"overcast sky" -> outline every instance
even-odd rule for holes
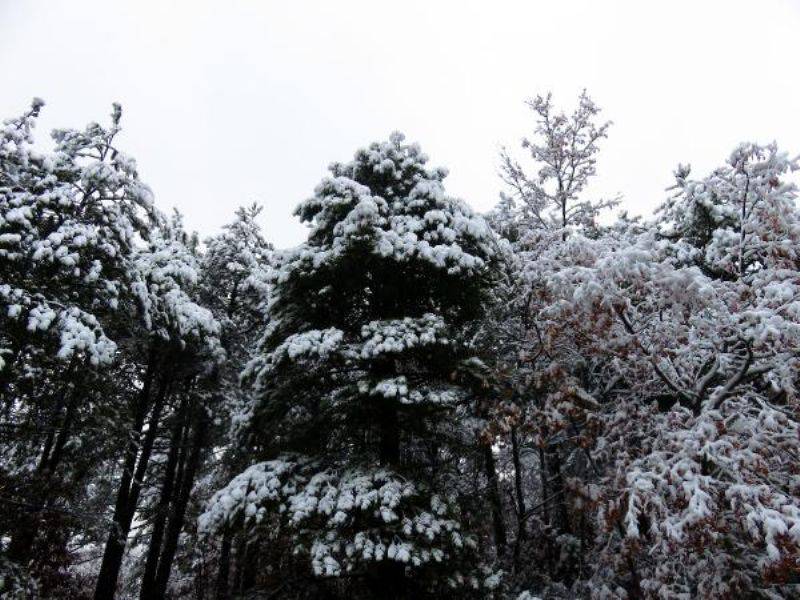
[[[256,201],[265,205],[263,223],[266,234],[279,248],[301,242],[305,231],[290,214],[294,206],[310,194],[330,161],[349,159],[355,149],[398,129],[422,145],[434,164],[449,167],[448,190],[483,211],[494,205],[498,196],[497,151],[501,145],[515,146],[533,125],[524,99],[551,90],[557,104],[570,109],[584,86],[614,123],[603,149],[594,191],[598,196],[622,192],[629,211],[647,215],[663,198],[676,162],[691,162],[698,175],[721,163],[739,140],[775,141],[793,154],[800,153],[800,0],[623,2],[533,1],[506,2],[432,1],[166,1],[0,0],[0,117],[20,114],[35,95],[48,102],[40,122],[39,136],[58,126],[81,126],[91,120],[106,120],[113,100],[124,104],[122,148],[137,159],[142,177],[152,187],[162,210],[181,209],[189,227],[205,235],[216,231],[238,205]]]

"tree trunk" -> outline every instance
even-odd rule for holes
[[[395,404],[387,399],[381,404],[379,417],[380,421],[380,442],[379,455],[381,465],[386,466],[393,467],[398,465],[400,461],[400,430],[398,410]]]
[[[526,536],[525,522],[526,510],[524,495],[521,463],[517,432],[516,426],[511,428],[512,456],[515,474],[515,489],[516,495],[518,524],[517,535],[514,548],[514,568],[518,568],[519,559],[522,543]]]
[[[13,405],[13,401],[14,395],[9,393],[9,389],[14,378],[14,368],[23,347],[20,341],[21,336],[9,331],[9,348],[10,352],[4,356],[5,365],[0,371],[0,399],[4,416],[8,416]]]
[[[164,597],[173,561],[177,550],[178,540],[183,527],[184,519],[186,510],[205,443],[208,424],[208,420],[205,414],[205,409],[202,405],[197,407],[198,414],[196,418],[195,430],[188,460],[185,467],[178,496],[174,502],[166,532],[163,551],[159,560],[155,583],[155,597]]]
[[[185,395],[181,402],[172,431],[171,442],[165,469],[164,480],[159,501],[154,519],[148,553],[142,579],[140,594],[141,600],[148,600],[154,597],[155,580],[169,508],[173,500],[173,493],[179,454],[185,422],[185,413],[186,399]]]
[[[507,545],[507,537],[505,525],[503,518],[502,505],[499,483],[493,451],[491,445],[484,445],[483,449],[485,473],[489,490],[489,497],[492,513],[496,549],[499,557],[505,550]]]
[[[25,494],[30,505],[15,521],[7,551],[9,558],[24,565],[31,558],[35,541],[41,529],[42,510],[54,501],[62,488],[61,484],[56,486],[52,477],[63,456],[63,450],[69,438],[71,426],[76,408],[78,391],[77,387],[67,381],[60,390],[55,411],[36,471],[30,479]],[[62,411],[66,411],[61,419],[61,428],[57,427],[56,422],[61,415]],[[67,390],[72,385],[72,391],[66,400]],[[71,367],[67,370],[67,376],[71,371]]]
[[[58,393],[48,435],[45,442],[37,469],[37,471],[42,472],[48,468],[53,447],[56,442],[56,431],[57,433],[56,421],[61,417],[61,413],[67,403],[67,414],[61,423],[70,422],[72,418],[70,414],[74,408],[76,400],[77,392],[74,388],[75,384],[73,377],[74,370],[77,364],[77,360],[73,357],[70,363],[61,376],[63,380],[63,384]],[[69,402],[66,401],[67,393],[72,385],[73,389]],[[64,427],[59,433],[59,437],[64,437]],[[62,447],[66,440],[65,438],[62,442]]]
[[[243,534],[238,536],[238,540],[236,552],[234,583],[234,589],[239,596],[242,596],[245,588],[245,579],[244,575],[245,569],[245,564],[247,556],[247,544],[246,535]]]
[[[229,600],[230,596],[229,591],[229,582],[231,551],[233,538],[233,534],[230,527],[226,527],[221,544],[220,554],[216,586],[216,600]]]
[[[379,410],[380,443],[379,452],[380,465],[391,468],[397,467],[400,462],[400,426],[397,406],[390,399],[384,399]],[[388,599],[406,597],[401,595],[407,584],[403,565],[387,559],[376,565],[370,574],[370,584],[374,589],[376,585],[379,589],[378,595]]]
[[[55,442],[57,431],[56,422],[60,416],[65,404],[67,391],[72,384],[68,379],[64,384],[59,391],[49,429],[41,454],[38,466],[37,471],[42,472],[46,470]]]
[[[558,443],[552,443],[546,448],[548,472],[547,472],[549,483],[551,484],[553,503],[552,524],[558,533],[569,533],[571,529],[570,526],[566,501],[566,492],[561,467]]]
[[[540,447],[539,450],[539,465],[540,480],[542,492],[542,498],[543,520],[546,525],[550,525],[549,494],[548,478],[547,469],[547,465],[544,448]]]
[[[78,396],[82,391],[77,384],[75,386],[66,407],[66,412],[62,421],[61,428],[55,441],[51,455],[45,464],[45,469],[48,476],[55,472],[61,462],[67,442],[71,434],[71,429],[77,407],[78,400]]]
[[[415,597],[409,588],[414,582],[409,580],[405,575],[405,565],[389,559],[380,562],[375,566],[374,571],[367,583],[373,598],[382,598],[388,600],[398,600]]]
[[[131,524],[138,500],[142,479],[148,463],[167,386],[166,377],[162,378],[158,396],[153,405],[149,427],[139,453],[141,435],[149,404],[150,392],[156,369],[154,357],[152,351],[143,387],[138,397],[131,439],[126,449],[124,465],[115,505],[112,526],[106,544],[95,591],[95,600],[112,600],[115,594],[118,577]]]

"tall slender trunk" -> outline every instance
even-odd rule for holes
[[[54,443],[52,452],[45,465],[45,469],[48,475],[54,473],[60,464],[63,457],[67,442],[72,434],[71,430],[77,408],[78,401],[78,397],[82,390],[76,385],[67,403],[66,410],[60,429]]]
[[[559,446],[555,443],[551,443],[546,449],[548,470],[547,474],[552,491],[553,504],[552,523],[559,533],[569,533],[571,529],[568,515],[566,499],[566,493],[563,476],[561,470],[561,460],[559,454]]]
[[[74,389],[75,383],[73,379],[73,375],[77,360],[73,358],[69,365],[61,376],[63,379],[63,384],[60,388],[56,396],[55,406],[48,433],[40,458],[37,471],[42,472],[48,469],[51,458],[53,447],[56,442],[58,428],[56,426],[56,422],[60,419],[66,403],[68,414],[62,419],[62,424],[72,420],[70,414],[76,400],[76,393]],[[63,426],[57,436],[64,437],[65,433]],[[71,387],[73,391],[68,402],[67,400],[67,394]],[[62,447],[66,440],[63,440]]]
[[[568,200],[566,196],[564,183],[559,175],[558,180],[558,196],[560,205],[561,213],[562,241],[566,241],[567,237],[567,233],[566,229],[567,225],[567,206]]]
[[[36,470],[29,481],[25,492],[30,506],[15,521],[7,551],[8,556],[16,562],[25,563],[31,558],[34,547],[34,542],[40,531],[42,524],[42,511],[46,506],[54,501],[62,486],[54,485],[53,474],[63,458],[63,451],[70,436],[79,393],[76,384],[68,380],[73,371],[74,361],[64,374],[67,380],[59,390],[48,433]],[[57,425],[60,418],[60,427]]]
[[[57,429],[56,422],[64,407],[66,394],[71,383],[66,381],[59,392],[54,410],[54,415],[50,423],[48,433],[44,443],[37,468],[40,473],[45,471],[49,462],[53,447],[57,434]]]
[[[190,454],[186,463],[178,496],[174,502],[166,532],[163,551],[159,560],[155,583],[155,597],[164,597],[173,561],[177,550],[178,540],[183,527],[186,510],[206,439],[208,424],[204,406],[200,405],[196,409],[198,414],[195,420],[195,429],[190,450]]]
[[[145,566],[143,574],[140,595],[141,600],[148,600],[154,597],[155,580],[161,548],[170,505],[173,499],[178,461],[185,421],[186,395],[181,402],[172,431],[171,441],[166,464],[162,488],[152,527],[151,537]]]
[[[486,478],[489,489],[489,497],[492,513],[494,531],[495,543],[498,555],[502,554],[505,550],[507,545],[507,538],[506,529],[503,517],[502,504],[501,496],[499,486],[499,480],[496,469],[496,463],[491,445],[483,445],[483,460]]]
[[[138,396],[131,438],[126,449],[123,470],[114,510],[112,525],[106,544],[95,591],[95,600],[112,600],[115,594],[117,582],[127,539],[144,477],[158,426],[158,422],[167,391],[167,377],[162,375],[159,391],[152,407],[149,427],[143,441],[141,437],[150,402],[150,391],[155,375],[156,368],[154,352],[151,352],[143,387]]]
[[[746,271],[744,255],[745,254],[746,232],[747,206],[747,196],[749,192],[750,182],[750,177],[747,175],[746,183],[741,205],[740,218],[740,236],[738,252],[738,267],[740,279],[743,279]]]
[[[397,467],[400,462],[400,429],[399,416],[397,407],[391,400],[385,399],[379,409],[379,459],[381,465],[391,468]],[[403,565],[394,561],[386,560],[376,565],[368,579],[368,585],[375,596],[379,595],[388,598],[398,598],[405,597],[404,592],[408,584],[405,575]]]
[[[233,535],[231,528],[229,526],[225,528],[221,544],[218,571],[216,583],[216,591],[215,600],[229,600],[230,596],[229,583],[231,554]]]
[[[147,432],[143,441],[134,476],[131,482],[130,491],[128,499],[128,521],[131,521],[134,513],[136,509],[151,455],[153,447],[159,428],[159,424],[162,410],[165,404],[169,385],[166,379],[162,382],[156,399],[153,406]]]
[[[550,525],[549,495],[548,474],[546,458],[544,449],[540,447],[538,452],[539,456],[539,465],[540,481],[542,492],[542,498],[543,520],[546,525]]]
[[[15,394],[9,394],[9,389],[14,378],[14,369],[19,355],[22,349],[22,345],[20,341],[21,336],[10,333],[9,351],[3,358],[5,363],[2,369],[0,369],[0,399],[4,416],[8,416],[13,406]]]
[[[641,579],[634,558],[627,552],[625,556],[630,576],[630,580],[627,585],[624,586],[628,593],[628,597],[632,600],[640,600],[644,597],[641,587]],[[617,529],[623,541],[627,535],[620,520],[616,522]]]
[[[236,570],[236,587],[238,591],[238,596],[244,597],[245,592],[252,589],[255,586],[257,566],[256,561],[258,550],[256,545],[249,543],[247,535],[241,535],[239,546],[237,553]]]
[[[245,575],[247,555],[247,535],[239,535],[236,553],[234,583],[234,588],[239,596],[242,596],[245,589],[246,581]]]
[[[3,358],[5,363],[2,369],[0,369],[0,401],[2,401],[3,411],[4,415],[9,413],[13,405],[13,395],[8,393],[8,389],[10,388],[16,355],[12,354]]]
[[[514,565],[517,569],[522,543],[526,536],[526,531],[525,527],[526,519],[526,508],[524,496],[522,473],[520,454],[517,431],[516,427],[511,427],[512,457],[515,474],[515,487],[517,506],[518,527],[514,550]]]

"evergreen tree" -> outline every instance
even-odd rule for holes
[[[362,578],[362,590],[400,597],[420,597],[442,586],[480,586],[473,567],[462,571],[458,561],[475,550],[476,539],[465,530],[464,516],[458,510],[459,443],[463,443],[455,416],[466,411],[472,399],[468,391],[454,382],[460,365],[472,352],[464,337],[465,326],[481,315],[485,295],[491,284],[494,253],[491,230],[464,203],[446,195],[442,183],[446,172],[426,167],[427,158],[416,145],[404,144],[402,135],[394,134],[389,140],[358,151],[351,163],[331,165],[331,174],[295,212],[312,227],[306,244],[276,256],[272,278],[274,289],[269,308],[270,322],[258,352],[243,374],[254,395],[249,411],[251,452],[269,460],[249,467],[215,496],[201,524],[210,531],[243,517],[245,525],[264,539],[284,542],[282,564],[291,552],[308,558],[317,578]],[[355,584],[335,589],[359,589]]]
[[[170,407],[182,410],[182,402],[190,401],[189,413],[195,418],[193,433],[200,447],[204,446],[204,400],[209,396],[196,387],[207,380],[224,356],[219,340],[220,327],[210,310],[197,303],[197,287],[200,275],[198,261],[193,250],[194,242],[183,230],[178,214],[171,222],[161,219],[148,244],[138,249],[133,260],[136,275],[130,290],[139,308],[132,323],[124,359],[133,363],[136,388],[124,396],[129,411],[122,417],[128,442],[123,453],[112,515],[95,591],[95,600],[114,598],[129,535],[137,510],[156,441],[165,415]],[[182,525],[183,513],[181,508],[177,521],[176,539]],[[161,576],[164,586],[169,572]]]
[[[44,102],[37,99],[25,116],[7,121],[0,130],[0,400],[3,409],[0,424],[0,487],[3,491],[4,508],[0,513],[0,534],[10,536],[7,552],[11,559],[31,568],[44,593],[63,582],[65,565],[70,561],[66,547],[70,536],[92,527],[76,507],[86,497],[86,486],[99,462],[114,445],[103,430],[116,413],[117,392],[124,379],[117,363],[120,329],[124,329],[132,274],[132,254],[155,216],[151,192],[138,178],[136,162],[117,149],[115,139],[120,130],[121,108],[115,104],[109,127],[92,123],[82,130],[63,129],[53,132],[54,150],[45,154],[34,149],[33,128]]]
[[[219,234],[205,240],[201,263],[201,298],[221,325],[221,342],[225,352],[225,360],[214,370],[210,388],[217,397],[213,407],[213,426],[209,434],[209,445],[216,450],[205,458],[192,497],[191,515],[199,514],[214,492],[249,463],[250,459],[236,443],[237,433],[243,424],[236,418],[247,401],[245,391],[239,384],[239,375],[242,367],[253,354],[265,325],[265,312],[269,285],[267,271],[273,246],[265,240],[257,220],[262,210],[259,205],[237,208],[234,221],[224,226]],[[193,581],[193,590],[214,589],[218,598],[229,598],[237,559],[236,550],[242,546],[234,538],[234,528],[225,528],[218,546],[204,543],[196,534],[196,528],[190,528],[173,569],[178,580]],[[155,580],[156,548],[151,541],[148,557],[149,570],[145,570],[140,596],[144,600],[152,595],[149,579]],[[161,495],[166,505],[175,488],[165,479]],[[154,537],[158,537],[159,523],[165,519],[162,515],[154,524]]]

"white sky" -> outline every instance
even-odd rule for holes
[[[800,152],[800,0],[623,2],[533,1],[505,2],[433,1],[166,1],[0,0],[0,118],[22,113],[34,95],[46,99],[39,136],[58,126],[83,126],[87,121],[107,119],[112,100],[123,103],[122,148],[138,160],[142,178],[152,186],[161,209],[180,208],[189,227],[207,235],[229,220],[236,206],[256,201],[265,205],[263,223],[266,234],[279,248],[301,242],[305,231],[290,214],[294,206],[309,195],[331,161],[349,159],[355,149],[398,129],[422,145],[434,164],[450,167],[447,189],[485,211],[498,199],[497,152],[501,145],[515,146],[533,123],[523,99],[552,89],[557,104],[571,109],[584,86],[614,124],[603,150],[594,191],[598,196],[623,192],[625,209],[647,215],[664,197],[675,164],[690,161],[698,175],[721,163],[739,140],[775,141],[793,154]]]

